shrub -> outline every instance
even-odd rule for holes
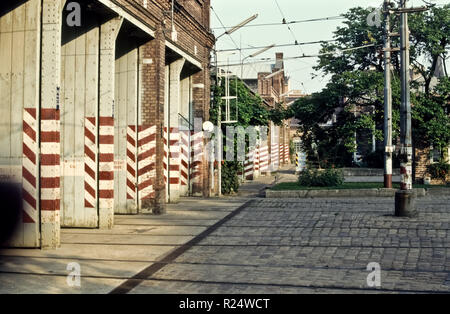
[[[434,180],[435,179],[440,179],[444,181],[446,180],[448,175],[450,172],[450,164],[442,160],[443,161],[437,162],[439,163],[434,163],[428,166],[428,172]]]
[[[328,187],[339,186],[344,183],[344,179],[343,172],[337,169],[328,169],[320,171],[316,169],[306,169],[300,174],[298,182],[300,186],[313,187]]]
[[[242,170],[242,165],[238,162],[233,162],[225,161],[222,166],[222,185],[221,183],[222,194],[226,195],[238,191],[240,185],[238,176],[237,174],[239,170]]]

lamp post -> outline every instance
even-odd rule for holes
[[[271,45],[266,47],[246,57],[242,59],[241,64],[241,76],[240,76],[242,80],[244,79],[243,76],[243,69],[244,61],[249,58],[253,58],[269,50],[275,46],[275,44],[273,44]]]
[[[218,69],[218,64],[217,43],[218,39],[225,35],[229,35],[243,27],[257,18],[259,14],[255,14],[250,17],[228,30],[227,30],[222,34],[217,37],[214,44],[215,63],[216,73],[216,85],[220,84],[219,83],[218,76],[219,67]],[[219,156],[222,156],[218,163],[218,196],[220,197],[222,194],[221,190],[222,176],[221,172],[222,170],[222,163],[221,163],[223,156],[223,148],[222,150],[223,142],[222,144],[223,139],[221,134],[222,132],[221,105],[219,105],[218,110],[218,127],[219,133],[218,146]],[[215,176],[212,170],[212,178]]]

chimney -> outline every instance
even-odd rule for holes
[[[274,69],[274,73],[275,72],[278,70],[284,69],[284,63],[283,58],[284,60],[284,54],[282,53],[276,53],[276,61]]]
[[[276,53],[276,59],[277,61],[282,60],[283,60],[284,55],[283,55],[282,51],[281,53]]]

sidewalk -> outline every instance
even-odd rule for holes
[[[73,229],[62,229],[62,248],[47,251],[32,249],[5,249],[0,252],[0,293],[107,293],[135,275],[166,256],[227,216],[241,206],[250,198],[257,196],[264,187],[274,181],[272,177],[262,178],[255,181],[246,183],[237,197],[229,197],[205,199],[199,198],[182,198],[180,204],[168,204],[167,214],[160,216],[149,215],[127,216],[115,216],[115,227],[111,230]],[[79,263],[81,270],[81,287],[70,287],[67,283],[67,277],[72,271],[67,269],[68,263]]]

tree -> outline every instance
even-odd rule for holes
[[[330,77],[330,81],[322,91],[300,100],[293,105],[291,114],[300,120],[303,145],[310,161],[315,161],[324,164],[336,163],[340,165],[349,165],[351,161],[350,155],[355,149],[355,131],[376,129],[375,136],[380,142],[383,138],[384,108],[384,87],[382,50],[383,44],[382,27],[372,27],[367,24],[367,17],[373,9],[357,7],[344,14],[346,18],[342,27],[338,27],[334,34],[335,42],[323,44],[314,76]],[[439,57],[446,58],[450,41],[450,4],[441,8],[435,7],[428,12],[419,14],[410,14],[410,21],[412,49],[411,53],[414,69],[423,79],[415,82],[412,90],[413,130],[414,141],[421,141],[430,144],[449,145],[450,139],[444,134],[450,134],[448,122],[448,79],[444,79],[435,89],[431,88],[432,79]],[[392,54],[393,73],[393,116],[394,144],[399,133],[400,81],[400,57],[398,51]],[[398,19],[393,15],[391,24],[398,29]],[[335,121],[332,125],[322,126],[332,119]],[[398,39],[394,39],[394,46],[398,45]],[[355,47],[360,48],[342,52]],[[343,157],[336,156],[339,152]],[[418,91],[423,87],[423,92]]]
[[[226,133],[225,126],[241,126],[244,128],[251,126],[267,126],[274,115],[264,104],[262,99],[259,95],[252,93],[248,87],[240,80],[230,80],[230,92],[231,96],[237,96],[237,104],[232,99],[231,112],[231,117],[234,121],[237,115],[237,122],[230,124],[222,124],[223,139],[223,143],[228,143],[226,139]],[[229,194],[238,190],[239,184],[237,173],[243,170],[242,163],[235,161],[224,161],[222,165],[222,184],[221,188],[223,194]],[[225,86],[222,80],[221,85],[213,85],[212,89],[214,93],[214,100],[210,110],[210,121],[217,125],[218,119],[218,110],[219,106],[224,107],[222,97],[225,96]],[[236,137],[233,142],[235,146],[234,150],[237,154]],[[229,148],[224,144],[224,153]],[[222,109],[222,122],[225,117]]]

